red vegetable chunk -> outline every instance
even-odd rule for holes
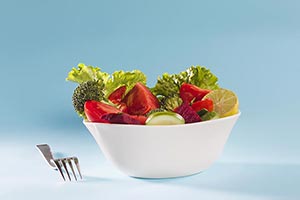
[[[102,115],[110,113],[118,113],[122,112],[118,109],[114,107],[104,103],[93,100],[88,100],[90,101],[86,101],[84,105],[84,111],[86,115],[88,120],[91,122],[107,122],[107,120],[103,120],[102,117]]]
[[[185,119],[185,123],[189,123],[200,122],[201,120],[200,116],[199,116],[195,110],[190,106],[189,105],[188,103],[184,102],[184,103],[175,109],[175,112],[179,114]]]
[[[122,102],[118,104],[117,108],[122,112],[128,113],[127,112],[128,109],[126,104]]]
[[[122,101],[123,102],[127,105],[127,110],[128,114],[137,115],[143,115],[154,109],[159,108],[159,102],[158,100],[151,92],[147,87],[140,83],[136,83],[136,84],[126,95]]]
[[[141,121],[135,118],[128,114],[124,113],[108,113],[110,114],[105,114],[101,116],[102,120],[106,120],[110,122],[110,123],[123,124],[136,124],[140,125],[142,124]]]
[[[110,94],[108,98],[111,102],[115,104],[119,104],[120,103],[122,99],[125,94],[126,90],[126,86],[124,86],[126,85],[122,86],[118,88]]]
[[[187,102],[189,103],[193,100],[197,101],[201,100],[204,96],[210,92],[212,91],[207,89],[202,89],[194,85],[186,83],[184,83],[181,85],[180,92],[180,96],[183,101],[183,102]]]
[[[195,102],[191,105],[193,109],[197,112],[203,109],[207,109],[210,112],[214,111],[213,110],[213,101],[210,99],[206,99],[199,101]]]
[[[141,123],[141,124],[145,125],[145,123],[147,119],[147,117],[143,115],[131,115],[131,117],[136,119],[140,121]]]

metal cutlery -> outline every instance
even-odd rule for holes
[[[80,169],[79,162],[78,158],[74,156],[70,157],[56,158],[54,158],[49,145],[47,144],[40,144],[36,145],[37,148],[44,158],[50,167],[54,169],[59,171],[64,181],[66,181],[65,173],[66,174],[70,182],[72,180],[70,174],[73,174],[74,178],[77,182],[77,177],[79,174],[80,179],[82,179],[82,175]],[[75,172],[74,168],[76,168],[78,173],[78,175]]]

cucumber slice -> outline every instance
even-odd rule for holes
[[[176,113],[166,111],[168,112],[156,112],[152,114],[148,117],[146,121],[146,125],[169,125],[184,124],[185,122],[184,118],[180,115]]]

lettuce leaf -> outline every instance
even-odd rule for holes
[[[100,68],[91,66],[88,66],[82,63],[78,64],[77,68],[73,67],[71,71],[69,72],[67,77],[66,80],[68,81],[72,81],[79,84],[89,81],[96,81],[100,82],[104,84],[104,87],[102,91],[105,95],[106,98],[116,89],[124,85],[126,86],[126,92],[133,88],[134,85],[138,82],[142,83],[142,84],[146,85],[146,75],[140,71],[138,70],[134,70],[130,72],[126,72],[122,70],[118,71],[116,71],[112,74],[111,75],[105,72],[102,72]]]
[[[80,63],[77,65],[78,69],[74,67],[72,69],[68,74],[67,78],[65,79],[68,81],[72,81],[80,84],[84,82],[91,81],[98,81],[100,80],[105,83],[108,79],[109,78],[109,74],[101,71],[101,69],[97,67],[89,66],[84,65],[86,64]]]
[[[195,66],[197,67],[192,66],[186,70],[187,76],[186,83],[189,83],[197,86],[201,88],[206,89],[214,90],[219,88],[218,82],[217,84],[218,79],[214,74],[210,72],[210,70],[202,66]]]
[[[218,83],[217,84],[218,79],[215,75],[210,72],[210,70],[202,66],[191,66],[190,68],[177,74],[172,74],[164,73],[161,78],[160,76],[158,79],[156,85],[150,90],[152,91],[154,95],[158,96],[169,97],[174,97],[179,96],[179,92],[180,88],[183,83],[187,83],[192,84],[204,89],[208,89],[213,90],[219,88]]]
[[[175,101],[177,98],[179,101],[179,92],[180,88],[183,83],[187,83],[195,85],[201,88],[206,89],[214,90],[220,88],[217,82],[218,78],[208,69],[203,66],[191,66],[190,68],[177,74],[172,74],[164,73],[160,78],[159,76],[155,86],[151,89],[152,93],[164,101],[169,103],[168,106],[169,108],[176,107],[180,102]],[[172,99],[171,101],[167,101],[168,97]],[[173,102],[174,105],[169,104]],[[162,104],[163,106],[163,101]]]
[[[122,70],[118,71],[115,71],[109,78],[106,83],[105,88],[105,95],[108,96],[115,90],[120,87],[124,85],[126,86],[126,93],[131,89],[132,89],[137,82],[139,82],[145,85],[146,85],[146,81],[147,79],[145,74],[138,70],[134,70],[130,72],[126,72]]]

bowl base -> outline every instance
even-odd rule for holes
[[[155,177],[154,175],[154,177],[140,176],[129,176],[129,177],[137,179],[151,180],[164,179],[178,179],[188,177],[197,175],[203,172],[204,171],[200,171],[198,172],[192,173],[184,175],[172,176],[159,176]]]

